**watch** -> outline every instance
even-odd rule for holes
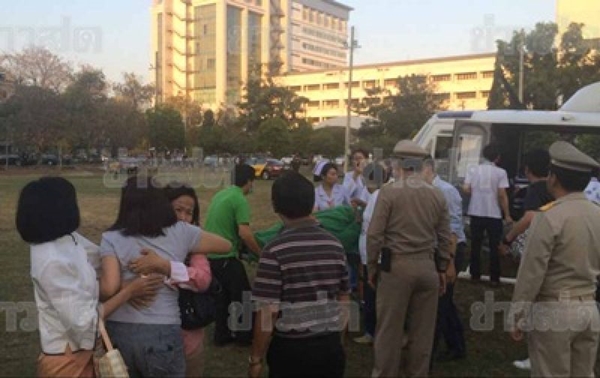
[[[263,358],[254,359],[251,355],[250,357],[249,355],[248,362],[250,366],[254,366],[261,365],[263,360]]]

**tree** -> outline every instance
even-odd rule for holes
[[[74,80],[65,90],[62,96],[68,115],[67,121],[74,147],[85,148],[94,148],[106,146],[110,136],[107,135],[104,127],[106,118],[105,106],[108,99],[108,85],[104,74],[101,70],[85,67],[74,75]],[[118,139],[116,135],[112,137]]]
[[[162,105],[153,109],[149,109],[146,113],[146,117],[148,125],[148,134],[150,145],[158,150],[165,150],[169,151],[177,149],[183,149],[185,142],[185,130],[181,114],[175,109],[167,105]]]
[[[290,152],[294,154],[298,154],[305,157],[311,154],[311,144],[312,138],[314,131],[312,126],[305,120],[300,120],[297,127],[292,129],[290,132]]]
[[[311,140],[311,147],[310,152],[313,154],[322,154],[327,157],[334,158],[344,154],[344,145],[345,129],[341,127],[326,127],[320,129],[314,130]]]
[[[296,125],[299,119],[299,115],[303,112],[305,106],[309,101],[307,98],[299,96],[294,92],[285,87],[279,86],[274,81],[272,76],[268,73],[265,79],[261,79],[261,75],[255,74],[250,77],[246,87],[246,93],[242,101],[239,105],[240,113],[240,121],[248,132],[255,132],[263,121],[273,118],[278,118],[283,120],[291,126]]]
[[[13,80],[23,85],[31,85],[59,92],[65,89],[70,82],[73,71],[71,64],[43,47],[29,47],[18,53],[12,54],[5,54],[0,56],[0,66],[8,75]]]
[[[114,84],[113,89],[118,99],[127,102],[135,108],[138,109],[144,109],[150,104],[155,93],[155,88],[151,85],[142,83],[142,79],[134,73],[123,73],[123,82]]]
[[[392,95],[387,91],[379,89],[372,90],[367,92],[369,96],[363,104],[360,113],[374,118],[374,120],[366,122],[357,133],[362,144],[383,148],[385,153],[391,153],[391,149],[399,140],[411,138],[433,114],[443,108],[442,103],[435,95],[435,88],[425,75],[411,75],[398,78],[397,84],[398,94]],[[387,99],[379,104],[373,99],[387,94]]]
[[[271,118],[262,122],[257,131],[257,148],[261,151],[270,153],[275,157],[281,157],[289,152],[290,144],[290,136],[288,126],[286,122],[279,118]]]
[[[59,94],[50,89],[32,86],[25,86],[21,85],[16,88],[14,95],[2,106],[2,113],[8,115],[6,124],[11,130],[15,144],[23,149],[32,147],[38,152],[45,152],[56,149],[58,142],[69,139],[69,131],[66,127],[66,114],[64,105]]]
[[[600,80],[600,57],[597,51],[591,48],[585,40],[582,33],[583,24],[571,24],[565,33],[561,37],[559,48],[555,48],[555,42],[558,36],[558,26],[553,23],[538,23],[534,29],[528,33],[523,30],[514,33],[511,41],[498,41],[498,48],[495,66],[495,74],[494,81],[488,102],[488,108],[493,109],[509,108],[514,109],[525,108],[545,110],[553,110],[557,108],[557,100],[562,97],[565,101],[584,85]],[[520,48],[524,46],[524,83],[523,104],[519,102],[517,94],[519,85],[520,63]]]

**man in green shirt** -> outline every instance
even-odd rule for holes
[[[249,165],[237,165],[235,169],[234,186],[220,191],[213,197],[209,206],[204,229],[223,237],[232,243],[232,250],[227,254],[209,255],[212,274],[220,283],[223,289],[221,293],[217,298],[216,315],[214,341],[216,346],[223,346],[233,341],[250,345],[252,336],[251,329],[239,331],[233,330],[228,325],[230,303],[237,303],[242,304],[244,291],[250,294],[251,289],[244,266],[238,258],[238,253],[242,243],[252,252],[259,255],[261,250],[250,228],[250,209],[246,196],[252,191],[256,171]]]

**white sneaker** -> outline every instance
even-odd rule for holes
[[[513,362],[513,365],[517,368],[521,370],[531,370],[531,363],[529,358],[521,361],[518,360]]]

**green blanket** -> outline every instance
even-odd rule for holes
[[[337,207],[335,208],[321,211],[314,214],[316,218],[324,229],[328,231],[336,237],[342,244],[347,254],[358,254],[358,242],[361,230],[360,224],[356,222],[355,210],[351,207]],[[256,232],[254,235],[260,246],[263,247],[272,240],[279,234],[283,227],[283,223],[278,223],[268,229]]]

